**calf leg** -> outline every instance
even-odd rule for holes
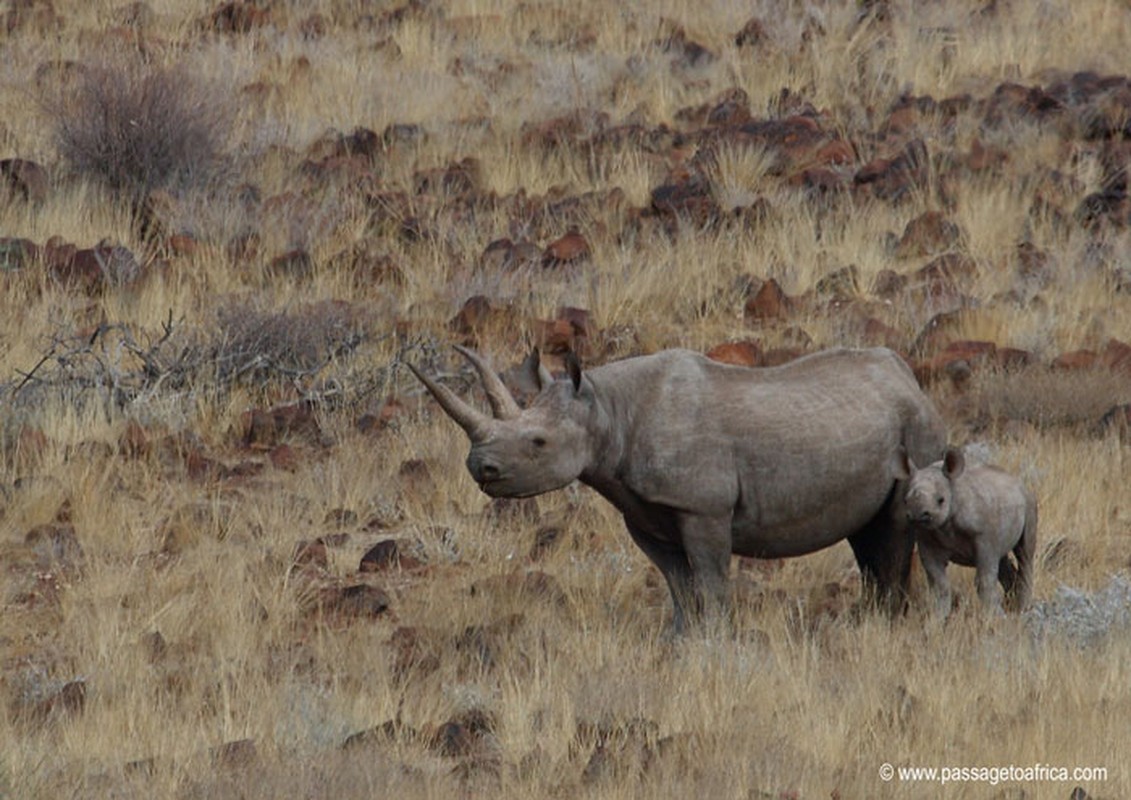
[[[1001,613],[1002,607],[1001,594],[998,588],[998,578],[999,564],[1001,559],[995,552],[988,549],[978,549],[976,553],[976,575],[975,580],[978,596],[984,608]]]
[[[1019,611],[1024,610],[1030,602],[1033,588],[1033,577],[1038,521],[1038,511],[1035,497],[1029,496],[1027,500],[1025,523],[1020,540],[1012,550],[1017,561],[1018,569],[1018,580],[1012,603],[1013,608]]]
[[[949,559],[945,550],[937,547],[928,540],[921,538],[918,544],[918,551],[920,560],[927,578],[933,601],[935,613],[944,618],[948,616],[952,607],[952,592],[946,572]]]
[[[1016,589],[1019,574],[1017,569],[1008,555],[1004,555],[998,563],[997,578],[1007,599],[1012,597]]]

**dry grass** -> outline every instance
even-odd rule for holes
[[[592,358],[755,337],[768,346],[795,344],[800,327],[815,347],[861,342],[861,328],[814,304],[784,322],[747,322],[742,288],[751,276],[776,279],[791,297],[809,293],[826,275],[854,265],[858,305],[910,346],[937,310],[904,297],[884,302],[870,289],[883,270],[911,273],[929,259],[898,257],[889,243],[919,214],[945,206],[978,270],[961,289],[975,300],[950,334],[1031,351],[1036,367],[978,372],[961,392],[942,381],[931,388],[959,440],[1024,476],[1042,502],[1037,604],[1053,609],[1061,586],[1101,594],[1131,553],[1128,444],[1094,425],[1109,407],[1131,401],[1128,378],[1112,371],[1050,372],[1045,365],[1062,352],[1131,340],[1131,299],[1112,282],[1128,245],[1128,230],[1086,231],[1070,214],[1106,177],[1100,151],[1065,124],[924,115],[915,129],[934,155],[968,153],[975,142],[1010,152],[997,172],[960,178],[948,206],[936,157],[929,183],[898,203],[814,200],[791,183],[767,148],[726,142],[705,170],[711,197],[725,212],[763,202],[764,217],[664,230],[632,215],[695,156],[695,143],[590,147],[577,143],[606,124],[679,127],[677,113],[741,88],[756,119],[792,113],[781,89],[821,110],[862,162],[894,151],[878,131],[901,94],[987,98],[1002,80],[1045,86],[1064,73],[1125,71],[1131,14],[1125,1],[1001,3],[995,16],[967,4],[891,4],[889,21],[861,17],[858,2],[650,2],[612,11],[606,3],[543,4],[493,0],[403,6],[331,0],[271,4],[269,23],[238,35],[205,31],[216,4],[152,0],[142,22],[127,30],[118,3],[54,3],[60,19],[13,4],[0,75],[0,157],[33,158],[51,169],[50,193],[38,206],[0,200],[0,232],[42,244],[55,235],[84,248],[111,238],[146,258],[154,279],[87,295],[30,268],[0,275],[0,388],[7,404],[0,445],[0,797],[587,796],[1068,798],[1075,783],[882,782],[879,766],[1106,766],[1106,780],[1081,781],[1095,799],[1131,794],[1125,765],[1127,629],[1082,642],[1069,627],[1038,635],[1023,618],[982,619],[967,571],[952,566],[963,604],[944,626],[914,609],[895,623],[853,609],[858,577],[846,545],[780,565],[736,565],[734,627],[667,641],[668,594],[608,503],[576,486],[509,510],[489,505],[464,472],[464,442],[397,363],[444,358],[451,317],[476,293],[505,308],[481,344],[500,365],[519,356],[561,304],[587,308],[602,332]],[[52,124],[67,115],[27,100],[69,85],[67,62],[97,66],[109,47],[139,71],[105,85],[122,89],[186,69],[196,85],[219,87],[199,119],[228,119],[232,127],[166,176],[223,154],[222,181],[135,180],[172,190],[161,233],[191,236],[192,252],[173,252],[140,236],[127,198],[73,175]],[[575,223],[588,238],[591,259],[568,270],[485,268],[486,244],[505,236],[546,245]],[[393,124],[419,126],[378,145],[361,180],[312,168],[358,125],[380,134]],[[420,173],[476,157],[478,204],[417,191]],[[425,567],[359,574],[361,554],[386,537],[411,542]],[[369,619],[325,607],[332,591],[358,582],[383,588],[389,608]],[[254,438],[248,411],[314,400],[314,422]],[[1022,240],[1048,253],[1051,273],[1040,287],[1019,284],[1015,253]],[[200,96],[171,92],[148,108],[187,123]],[[461,721],[472,742],[453,756],[434,735],[444,722]],[[544,213],[542,204],[616,189],[622,199]],[[550,148],[536,134],[557,117],[577,125],[578,135]],[[752,15],[764,21],[763,43],[739,49],[734,35]],[[323,536],[325,565],[295,566],[296,548]],[[680,61],[678,28],[717,57]],[[402,405],[386,427],[360,425],[392,396]],[[288,273],[271,259],[300,247],[310,268]],[[1031,208],[1037,191],[1068,213],[1068,221]],[[549,526],[562,534],[535,562],[530,549]],[[259,237],[254,255],[233,255],[232,242],[250,231]],[[423,235],[404,236],[397,192]]]

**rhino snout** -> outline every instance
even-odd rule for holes
[[[500,476],[499,466],[474,453],[468,456],[467,467],[474,480],[478,483],[482,483],[497,480]]]

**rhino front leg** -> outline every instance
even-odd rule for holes
[[[673,604],[672,632],[678,636],[685,631],[690,618],[694,616],[695,603],[691,568],[686,555],[681,549],[649,535],[641,528],[632,524],[626,518],[626,525],[632,538],[637,545],[660,571],[668,585]]]
[[[732,550],[732,518],[708,518],[696,516],[684,516],[680,521],[680,529],[691,572],[695,594],[695,606],[705,619],[712,621],[728,619],[729,611],[729,573]]]

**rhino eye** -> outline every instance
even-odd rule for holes
[[[547,443],[545,437],[537,436],[532,439],[532,444],[537,448],[541,448],[545,447]]]
[[[944,503],[944,498],[940,496],[936,498],[937,505],[941,507]]]

